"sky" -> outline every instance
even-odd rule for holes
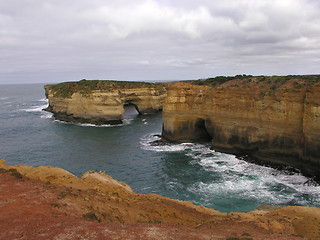
[[[218,76],[230,76],[239,74],[266,75],[319,74],[320,68],[320,0],[141,0],[0,0],[0,84],[23,83],[36,83],[59,82],[84,79],[147,80],[180,80],[197,79]]]

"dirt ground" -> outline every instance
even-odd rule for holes
[[[208,208],[196,206],[191,203],[174,200],[153,194],[135,194],[128,185],[117,181],[102,173],[89,172],[78,178],[61,169],[47,167],[37,168],[26,166],[7,166],[3,160],[0,164],[0,239],[120,239],[222,239],[226,240],[275,239],[279,240],[302,239],[320,239],[320,209],[304,207],[271,207],[265,206],[255,211],[247,213],[233,213],[223,214]]]

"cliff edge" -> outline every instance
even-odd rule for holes
[[[172,83],[168,88],[168,95],[164,103],[163,112],[163,127],[162,138],[167,141],[180,142],[192,142],[211,141],[214,150],[246,156],[254,160],[266,163],[285,165],[300,169],[304,174],[320,177],[320,75],[300,76],[267,77],[263,76],[257,77],[243,75],[234,77],[224,77],[186,82]]]
[[[164,84],[157,83],[135,82],[115,81],[93,80],[82,80],[78,82],[66,82],[58,84],[45,86],[46,97],[49,99],[49,106],[45,110],[52,112],[56,119],[70,122],[74,122],[98,124],[118,124],[122,123],[125,105],[134,105],[139,114],[154,113],[161,110],[164,99],[166,96],[166,88]]]
[[[190,202],[179,201],[153,194],[137,194],[126,184],[118,181],[103,173],[89,171],[79,178],[62,169],[47,166],[34,167],[22,165],[8,166],[4,160],[0,160],[0,239],[158,239],[226,239],[257,240],[268,239],[272,240],[315,239],[320,239],[320,209],[315,207],[274,207],[262,206],[254,211],[245,213],[228,213],[224,214],[214,210],[194,205]]]

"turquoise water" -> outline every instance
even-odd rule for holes
[[[98,126],[70,124],[54,120],[50,113],[40,110],[48,105],[44,95],[43,84],[31,85],[0,85],[0,158],[4,159],[10,164],[48,165],[63,168],[79,176],[87,170],[105,171],[111,176],[128,184],[138,193],[155,193],[176,199],[192,201],[196,204],[213,208],[223,212],[238,211],[249,211],[262,204],[275,205],[289,205],[320,206],[320,187],[313,184],[303,184],[309,180],[300,174],[281,171],[245,162],[232,155],[224,154],[210,150],[210,145],[193,144],[189,143],[179,144],[155,145],[153,141],[159,139],[162,123],[161,114],[137,116],[132,108],[126,109],[126,120],[123,125],[115,126]]]

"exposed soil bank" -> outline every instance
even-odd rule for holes
[[[242,239],[320,239],[320,209],[313,207],[271,207],[265,206],[249,213],[233,213],[223,214],[214,210],[194,205],[192,203],[174,200],[153,194],[135,194],[128,185],[113,179],[104,173],[87,172],[80,179],[62,169],[49,167],[9,166],[2,160],[0,164],[0,239],[158,239],[227,239],[233,236]]]

